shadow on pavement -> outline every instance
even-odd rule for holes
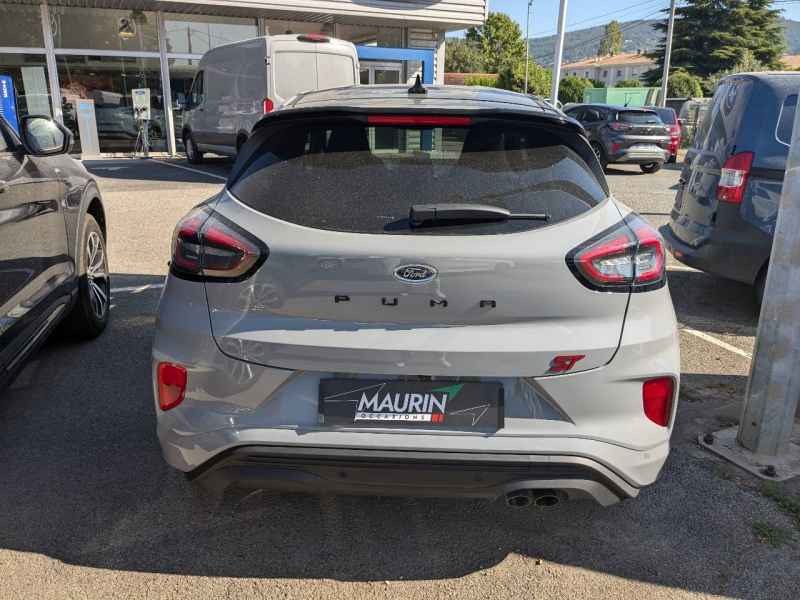
[[[49,341],[20,374],[0,403],[0,548],[43,554],[67,563],[102,569],[208,576],[275,578],[330,578],[346,581],[371,581],[455,578],[496,564],[512,552],[636,580],[706,593],[724,592],[754,598],[771,590],[774,597],[791,597],[800,585],[798,573],[766,551],[755,549],[749,521],[781,514],[771,502],[709,473],[702,461],[674,451],[659,481],[636,498],[608,508],[577,502],[546,509],[510,509],[503,503],[423,499],[294,495],[236,490],[218,494],[193,485],[163,462],[156,436],[150,373],[150,344],[160,289],[112,295],[112,322],[103,336],[89,343]],[[733,564],[738,573],[722,580],[719,574]],[[161,283],[161,277],[135,277],[139,283]],[[740,565],[734,562],[746,550],[749,558]],[[118,276],[115,285],[132,282]]]

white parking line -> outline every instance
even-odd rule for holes
[[[152,159],[154,162],[189,171],[201,174],[210,177],[222,180],[226,182],[228,178],[217,175],[196,169],[160,160]]]
[[[743,350],[706,333],[699,331],[679,322],[678,328],[694,336],[716,345],[729,351],[748,359],[752,359],[752,353]]]
[[[161,283],[159,284],[147,284],[136,286],[114,288],[110,289],[111,293],[116,293],[127,292],[138,293],[144,291],[148,289],[159,289],[163,288],[166,284]]]

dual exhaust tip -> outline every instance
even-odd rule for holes
[[[506,501],[509,507],[516,508],[524,508],[533,505],[540,507],[551,507],[567,500],[567,495],[564,491],[558,490],[543,490],[523,489],[506,494]]]

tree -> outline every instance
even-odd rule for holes
[[[673,44],[670,68],[706,79],[710,74],[733,68],[748,51],[760,62],[771,69],[782,69],[780,58],[784,50],[784,40],[780,20],[780,11],[772,9],[772,0],[687,0],[676,8],[676,16],[673,33]],[[662,77],[665,47],[664,40],[647,57],[655,61],[659,67],[651,70],[643,78],[651,86]],[[666,36],[667,21],[659,21],[652,25],[654,29]]]
[[[483,73],[484,67],[483,52],[479,45],[470,40],[454,37],[446,40],[445,51],[445,72],[458,73]]]
[[[528,91],[531,94],[546,98],[550,95],[552,72],[530,61],[529,66]],[[524,86],[525,65],[524,60],[501,70],[498,76],[496,87],[512,91],[523,92]]]
[[[604,39],[603,37],[598,48],[597,56],[604,56],[617,54],[621,53],[622,47],[622,33],[619,24],[616,20],[611,20],[605,27]]]
[[[482,52],[484,61],[484,70],[489,73],[498,73],[503,69],[521,63],[524,68],[525,54],[525,43],[522,39],[522,32],[518,23],[514,21],[505,13],[490,13],[484,26],[479,28],[469,28],[466,33],[466,40],[479,46]]]
[[[770,69],[754,57],[750,51],[746,51],[741,58],[732,68],[717,72],[710,75],[703,84],[703,88],[706,94],[710,96],[715,93],[719,85],[719,80],[724,76],[737,73],[766,71]]]
[[[594,88],[599,89],[605,88],[606,86],[605,82],[602,80],[590,78],[588,78]]]
[[[641,80],[637,79],[621,79],[614,83],[612,87],[619,88],[628,88],[643,87]]]
[[[682,71],[670,74],[667,86],[667,98],[691,98],[702,97],[703,91],[700,78],[692,76],[685,72]]]
[[[580,77],[565,77],[561,82],[559,86],[558,100],[563,104],[572,103],[580,103],[583,99],[583,93],[586,88],[594,88],[593,84],[588,78]]]

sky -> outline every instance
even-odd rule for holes
[[[669,6],[669,0],[570,0],[568,4],[567,17],[567,31],[605,24],[614,18],[621,22],[644,18],[658,18],[661,13],[657,12],[660,8]],[[530,37],[536,37],[556,34],[560,0],[534,0],[530,20]],[[527,0],[488,0],[490,12],[505,12],[521,25],[524,37],[526,24],[526,10]],[[776,8],[784,8],[784,18],[800,20],[800,3],[775,4]],[[459,33],[450,35],[463,35],[463,31]]]

